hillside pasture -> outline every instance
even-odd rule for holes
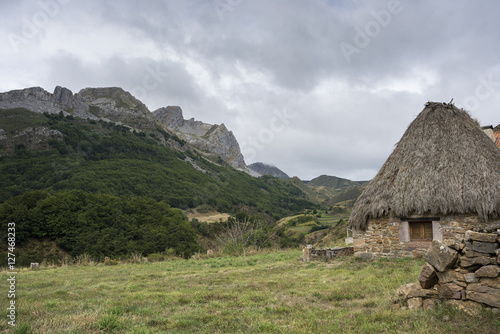
[[[19,271],[17,275],[16,297],[17,313],[17,333],[326,333],[499,333],[500,319],[490,311],[486,311],[473,318],[449,306],[440,307],[434,311],[412,311],[401,307],[394,293],[400,285],[415,281],[423,265],[422,259],[381,259],[371,262],[364,262],[351,257],[344,257],[331,262],[302,262],[300,250],[258,253],[240,257],[219,257],[150,263],[53,267]],[[5,333],[12,331],[6,320],[7,311],[3,306],[0,328]],[[7,282],[8,275],[5,271],[0,273],[1,282]]]

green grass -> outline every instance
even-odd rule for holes
[[[423,261],[412,259],[382,259],[372,262],[365,262],[352,258],[343,258],[330,263],[297,261],[302,252],[294,250],[239,257],[224,257],[196,260],[180,260],[157,263],[59,267],[20,271],[17,276],[17,323],[19,332],[30,333],[381,333],[458,333],[463,332],[492,333],[500,331],[500,320],[490,312],[485,312],[479,317],[472,318],[452,309],[441,309],[436,312],[412,311],[400,308],[395,301],[395,291],[400,285],[415,281],[423,265]],[[7,299],[4,292],[0,329],[7,333],[10,329],[6,322],[5,303]],[[1,272],[0,280],[6,283],[7,273]],[[7,284],[3,283],[3,289],[7,292]]]
[[[27,128],[36,126],[47,125],[47,119],[41,114],[32,113],[26,109],[22,108],[14,108],[12,109],[2,109],[0,113],[0,128],[8,132],[13,131],[19,131]]]

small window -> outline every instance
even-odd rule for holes
[[[413,222],[410,222],[410,240],[421,241],[432,241],[433,239],[432,225],[432,221],[417,221]]]

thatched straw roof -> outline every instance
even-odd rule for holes
[[[355,203],[350,219],[350,226],[354,231],[365,230],[369,219],[375,219],[388,214],[398,217],[406,217],[414,214],[419,215],[475,214],[486,220],[500,217],[500,151],[489,137],[481,129],[478,123],[472,119],[466,111],[459,109],[452,104],[429,102],[424,109],[410,125],[394,150],[376,176],[368,185]]]

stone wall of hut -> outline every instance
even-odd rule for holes
[[[353,232],[354,240],[353,239],[354,255],[362,258],[383,257],[395,257],[424,256],[432,243],[430,242],[418,242],[406,240],[402,232],[404,228],[409,224],[402,219],[389,216],[385,216],[378,219],[369,221],[367,230],[363,232]],[[449,245],[457,240],[463,239],[467,230],[484,227],[489,223],[482,222],[477,215],[456,215],[454,216],[441,216],[433,222],[433,233],[434,239]]]

